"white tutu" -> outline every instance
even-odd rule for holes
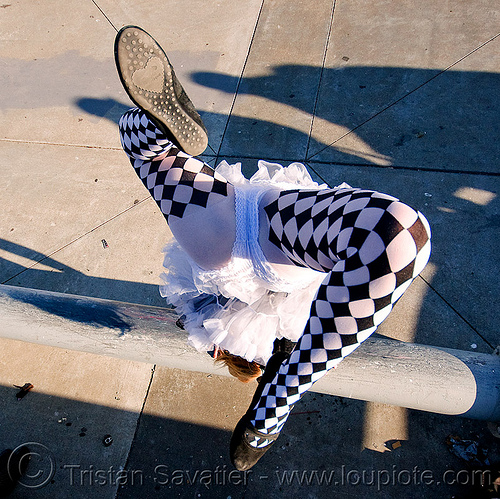
[[[302,334],[310,313],[311,303],[319,286],[325,277],[324,273],[301,267],[295,267],[294,278],[281,279],[266,260],[258,243],[258,202],[261,196],[271,185],[280,189],[317,189],[328,188],[325,184],[320,186],[312,180],[304,165],[296,162],[287,167],[259,161],[257,172],[248,180],[241,174],[241,164],[230,165],[223,161],[215,170],[235,186],[236,200],[236,239],[231,260],[225,268],[209,271],[203,270],[184,252],[175,240],[164,248],[164,266],[167,272],[160,275],[163,283],[160,287],[160,295],[177,308],[178,313],[183,316],[184,326],[189,333],[189,342],[200,351],[209,351],[215,346],[251,361],[265,364],[271,355],[275,339],[284,337],[296,342]]]

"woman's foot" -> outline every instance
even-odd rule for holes
[[[272,381],[279,370],[282,363],[289,357],[289,353],[279,349],[269,360],[266,366],[258,387],[252,399],[252,401],[246,413],[237,424],[233,432],[230,443],[230,454],[231,460],[236,469],[243,471],[247,470],[254,466],[258,461],[270,448],[278,437],[280,432],[270,434],[264,433],[257,430],[251,423],[251,415],[262,394],[263,389],[267,383]]]
[[[236,469],[240,471],[246,471],[253,467],[270,448],[278,437],[280,433],[270,434],[265,434],[260,432],[250,423],[248,414],[245,414],[236,425],[231,438],[230,447],[230,452],[231,460]],[[251,445],[251,441],[263,442],[259,448]]]
[[[119,31],[115,40],[115,61],[120,78],[125,89],[132,101],[149,114],[161,130],[165,132],[180,149],[192,156],[201,155],[208,145],[208,135],[200,116],[179,82],[171,65],[165,53],[159,45],[150,35],[140,28],[135,26],[126,26]]]

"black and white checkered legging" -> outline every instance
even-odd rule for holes
[[[304,332],[288,360],[284,362],[274,380],[263,389],[263,394],[254,409],[252,424],[263,433],[274,433],[280,431],[293,405],[313,384],[370,336],[391,311],[394,304],[427,263],[430,253],[430,228],[424,216],[393,197],[373,191],[347,188],[322,191],[284,191],[276,201],[265,208],[271,224],[270,240],[279,247],[295,263],[327,272],[312,304],[310,316]],[[252,443],[257,446],[266,446],[267,440],[257,440]]]
[[[120,137],[123,149],[127,154],[136,172],[153,197],[168,222],[170,216],[182,218],[186,209],[189,204],[206,207],[213,198],[227,196],[227,181],[210,167],[201,161],[181,151],[170,142],[164,133],[158,129],[155,125],[141,109],[135,108],[126,112],[119,121]]]
[[[393,197],[373,191],[347,187],[322,190],[285,190],[265,209],[270,225],[269,238],[293,263],[325,272],[325,278],[314,299],[306,328],[290,357],[283,363],[274,379],[264,387],[262,395],[252,412],[252,424],[262,433],[275,433],[281,430],[293,406],[311,386],[370,336],[391,311],[394,304],[426,265],[430,254],[430,228],[424,216]],[[186,203],[206,204],[206,195],[224,195],[227,182],[204,163],[181,152],[170,144],[141,111],[133,110],[126,114],[120,123],[122,143],[136,170],[167,218],[173,214],[181,217]],[[176,176],[189,192],[190,199],[176,200],[177,183],[168,179],[169,171],[159,176],[153,159],[175,154],[174,167],[180,169]],[[205,187],[203,195],[196,192],[196,175],[212,176],[210,193]],[[267,439],[255,439],[251,444],[258,447],[267,445]],[[187,164],[190,174],[185,176]]]

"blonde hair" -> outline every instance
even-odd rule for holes
[[[250,362],[243,358],[232,354],[225,350],[220,350],[216,352],[215,363],[221,363],[228,367],[229,373],[243,383],[247,383],[257,378],[262,375],[261,366],[254,361]]]

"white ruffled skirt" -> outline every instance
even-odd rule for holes
[[[209,271],[203,270],[186,254],[175,240],[164,248],[164,267],[166,272],[161,275],[160,293],[183,317],[184,328],[189,332],[189,341],[197,350],[205,352],[217,347],[244,358],[265,365],[272,353],[274,340],[284,337],[296,342],[302,334],[308,319],[312,300],[325,277],[324,273],[297,266],[291,278],[287,272],[287,280],[282,279],[266,260],[258,243],[259,226],[258,213],[258,202],[262,194],[271,187],[282,189],[317,189],[328,188],[324,184],[320,186],[312,180],[304,165],[296,162],[287,167],[259,161],[259,170],[248,180],[241,174],[241,164],[230,165],[224,161],[215,169],[236,187],[236,238],[231,260],[225,268]]]

